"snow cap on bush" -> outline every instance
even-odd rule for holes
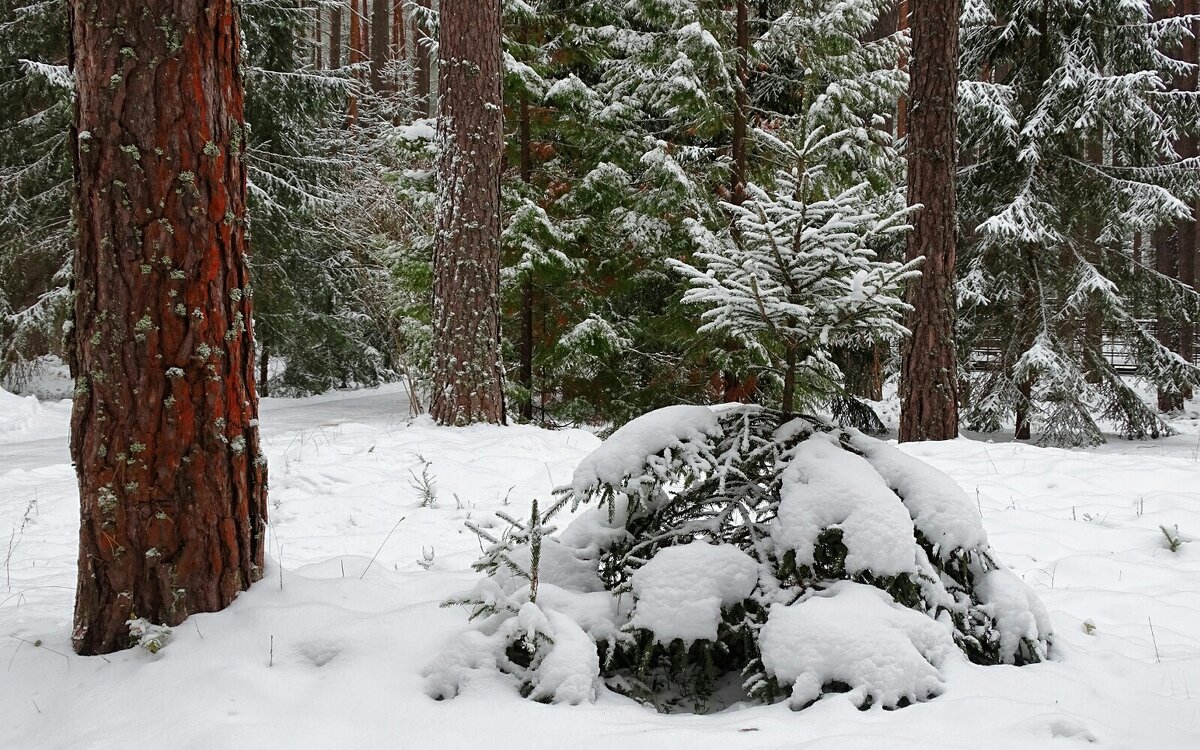
[[[887,444],[814,417],[791,418],[760,406],[672,407],[647,414],[622,427],[582,462],[571,485],[558,490],[558,502],[539,518],[518,522],[501,538],[477,529],[490,543],[476,567],[497,580],[451,602],[471,607],[495,659],[471,661],[515,676],[527,696],[578,703],[601,676],[609,688],[666,709],[709,710],[722,699],[774,701],[787,698],[798,709],[830,692],[846,692],[854,705],[896,707],[931,698],[943,689],[942,665],[964,657],[981,664],[1022,664],[1046,659],[1052,629],[1034,592],[993,558],[975,506],[950,478]],[[452,695],[465,676],[460,656],[429,673],[437,694]],[[563,506],[594,503],[554,539],[547,519]],[[536,606],[538,571],[533,560],[554,561]],[[730,684],[743,686],[742,695],[730,695]]]

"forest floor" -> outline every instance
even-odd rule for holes
[[[1120,441],[1090,450],[1045,449],[1010,441],[969,439],[903,446],[956,479],[979,506],[996,553],[1043,596],[1056,630],[1052,662],[1022,668],[951,665],[942,696],[898,711],[856,710],[844,697],[830,696],[798,714],[781,705],[735,707],[710,715],[662,715],[609,691],[586,706],[543,705],[522,699],[506,678],[482,675],[454,699],[436,703],[424,693],[422,670],[467,620],[462,609],[438,607],[443,598],[471,587],[479,544],[462,524],[502,508],[523,516],[532,497],[545,498],[600,441],[588,431],[506,427],[437,428],[426,419],[409,420],[403,390],[392,386],[298,400],[264,399],[261,430],[270,465],[270,558],[266,577],[223,613],[192,616],[157,655],[138,648],[106,657],[76,657],[69,644],[78,521],[76,485],[66,446],[68,403],[22,399],[0,390],[0,731],[0,747],[9,750],[148,747],[209,748],[729,748],[1068,748],[1089,745],[1136,750],[1185,750],[1200,747],[1200,421],[1195,407],[1174,423],[1182,434],[1153,442]],[[434,507],[421,507],[422,472],[437,495]],[[1161,525],[1185,542],[1171,552]]]

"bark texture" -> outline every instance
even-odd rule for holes
[[[499,351],[500,179],[503,159],[503,116],[501,96],[501,18],[499,0],[442,0],[440,7],[437,230],[434,253],[434,352],[431,414],[438,423],[449,425],[505,421]]]
[[[134,616],[174,626],[192,613],[220,610],[262,575],[266,520],[265,467],[259,448],[249,281],[246,263],[244,125],[238,16],[233,0],[200,3],[177,0],[73,0],[69,3],[77,103],[73,131],[78,242],[74,262],[75,303],[71,364],[76,384],[70,448],[80,487],[81,517],[78,583],[72,642],[80,654],[106,653],[130,646],[127,620]]]
[[[914,218],[914,229],[907,238],[906,256],[911,259],[923,256],[922,276],[910,284],[906,300],[914,308],[905,318],[911,335],[902,346],[900,441],[947,440],[958,436],[957,371],[954,333],[955,303],[953,290],[956,247],[955,220],[956,110],[959,0],[912,0],[911,7],[912,54],[907,119],[908,171],[908,203],[925,206]]]

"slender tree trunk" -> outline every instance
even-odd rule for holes
[[[913,50],[909,96],[912,106],[908,116],[908,204],[925,206],[915,217],[913,231],[908,235],[906,253],[909,260],[924,256],[921,277],[910,284],[906,299],[913,309],[905,318],[911,335],[902,346],[900,441],[948,440],[958,435],[956,349],[954,335],[955,305],[954,291],[956,242],[955,199],[956,148],[955,144],[959,1],[913,0],[911,17]]]
[[[521,419],[527,422],[532,420],[533,406],[534,302],[534,272],[532,267],[526,271],[522,280],[521,299],[521,335],[519,351],[519,371],[520,383],[526,394],[519,405],[519,412]],[[520,94],[518,133],[520,141],[520,173],[522,181],[528,184],[532,181],[531,128],[528,98],[524,91]]]
[[[478,422],[502,423],[505,418],[499,350],[500,177],[503,161],[503,115],[501,93],[501,18],[499,0],[442,0],[440,7],[437,228],[434,253],[434,345],[432,415],[439,424],[456,425]]]
[[[318,69],[322,67],[324,59],[323,36],[323,20],[320,6],[316,6],[314,10],[314,33],[313,62],[314,68]]]
[[[362,27],[361,22],[361,9],[365,8],[366,0],[350,0],[349,20],[348,61],[352,66],[364,62]],[[359,111],[358,97],[352,93],[349,100],[349,122],[352,126],[357,122]],[[353,77],[359,78],[356,72]]]
[[[419,113],[427,117],[433,117],[433,104],[431,96],[432,84],[432,63],[429,45],[427,39],[429,33],[427,25],[422,17],[415,16],[413,22],[413,43],[415,47],[415,68],[417,108]],[[430,8],[430,0],[418,0],[418,6],[425,9]],[[492,0],[481,0],[486,3]]]
[[[1031,424],[1030,415],[1032,391],[1034,383],[1033,379],[1027,379],[1019,384],[1019,391],[1021,399],[1017,406],[1015,413],[1015,428],[1014,437],[1018,440],[1031,440]]]
[[[220,610],[262,575],[266,520],[265,467],[259,448],[245,223],[245,138],[238,15],[233,1],[191,2],[111,0],[69,2],[76,108],[70,141],[74,146],[77,242],[74,260],[74,317],[71,365],[76,384],[70,447],[80,486],[81,515],[78,577],[72,643],[78,654],[107,653],[131,645],[126,621],[134,616],[174,626],[192,613]]]
[[[795,413],[795,390],[797,359],[797,352],[794,346],[788,345],[785,351],[785,357],[783,365],[784,373],[782,399],[782,407],[785,417],[790,416]]]
[[[1159,228],[1152,234],[1156,270],[1163,275],[1175,278],[1180,278],[1181,245],[1179,227],[1182,222]],[[1169,310],[1160,305],[1156,315],[1156,336],[1160,344],[1175,352],[1180,352],[1182,346],[1181,323],[1173,317]],[[1159,389],[1157,393],[1158,410],[1165,413],[1183,410],[1184,402],[1183,393],[1177,390],[1170,391]]]
[[[390,36],[389,24],[392,0],[372,0],[371,25],[371,64],[370,81],[373,92],[384,92],[387,83],[385,69],[390,58]]]
[[[329,59],[329,67],[334,69],[342,67],[342,7],[340,4],[331,9],[330,14]]]
[[[406,21],[404,11],[404,0],[394,0],[392,7],[392,44],[391,59],[402,62],[407,61]],[[398,88],[402,90],[407,90],[407,74],[402,73]]]

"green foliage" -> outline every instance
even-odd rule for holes
[[[1159,317],[1167,328],[1199,319],[1200,296],[1156,269],[1149,241],[1155,230],[1189,217],[1188,203],[1200,195],[1200,172],[1176,152],[1176,139],[1200,128],[1200,109],[1193,94],[1168,89],[1188,66],[1172,58],[1187,30],[1183,18],[1155,20],[1149,3],[1030,3],[1019,0],[976,0],[966,5],[962,29],[960,145],[967,162],[959,183],[960,224],[966,242],[959,252],[960,337],[965,351],[992,346],[1000,350],[995,369],[972,375],[967,422],[974,429],[994,430],[1011,410],[1029,411],[1042,443],[1089,445],[1103,442],[1098,418],[1112,421],[1127,438],[1157,437],[1169,429],[1104,357],[1102,330],[1131,343],[1139,379],[1165,392],[1178,392],[1200,383],[1200,371],[1169,350],[1146,326],[1143,319]]]
[[[66,68],[66,4],[60,1],[0,0],[0,385],[17,390],[35,371],[37,356],[62,353],[61,332],[69,310],[68,278],[70,271],[70,208],[72,180],[67,134],[71,118],[71,77]]]

